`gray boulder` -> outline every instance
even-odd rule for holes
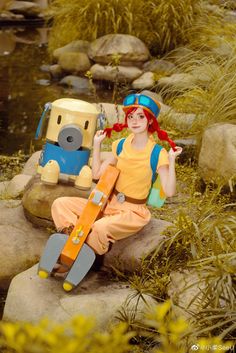
[[[155,83],[155,76],[153,72],[146,72],[132,82],[132,88],[139,90],[140,89],[146,89],[154,87]]]
[[[219,123],[211,126],[206,129],[203,134],[201,144],[198,162],[200,173],[203,179],[206,181],[212,180],[217,181],[218,178],[226,182],[232,177],[236,174],[236,124],[230,123]]]
[[[38,4],[28,1],[16,1],[12,0],[8,6],[8,10],[18,14],[22,14],[26,16],[34,16],[39,14],[41,10]]]
[[[99,64],[96,64],[91,67],[90,71],[94,80],[104,80],[113,82],[117,81],[118,82],[131,82],[141,75],[143,73],[142,72],[139,68],[135,67],[128,67],[119,65],[115,67],[108,65],[104,66]]]
[[[68,183],[59,182],[57,185],[48,185],[41,182],[41,176],[38,174],[31,178],[31,179],[27,185],[22,199],[22,205],[23,205],[26,217],[33,223],[40,226],[48,226],[52,225],[51,210],[51,206],[54,200],[59,197],[64,196],[73,196],[87,198],[91,192],[92,188],[88,190],[80,190],[76,188],[72,185]]]
[[[59,58],[58,63],[63,70],[67,72],[76,73],[81,73],[85,72],[90,68],[91,64],[89,59],[86,53],[76,52],[65,52],[61,54]]]
[[[170,88],[173,90],[179,90],[188,89],[194,85],[195,81],[195,79],[193,75],[186,73],[177,73],[172,75],[168,77],[163,77],[158,80],[158,86],[161,88]]]
[[[26,162],[22,171],[22,174],[29,175],[31,176],[36,175],[37,171],[37,169],[40,157],[42,151],[40,150],[41,151],[34,152],[31,156]]]
[[[162,220],[155,219],[151,219],[151,221],[140,231],[136,234],[130,237],[118,241],[113,245],[111,250],[104,257],[104,262],[103,267],[108,271],[111,267],[115,267],[123,271],[132,272],[141,268],[142,259],[156,249],[159,244],[166,238],[163,232],[172,224]]]
[[[97,273],[91,272],[81,283],[78,288],[69,294],[63,291],[62,286],[62,281],[52,278],[45,280],[40,279],[37,275],[37,266],[34,266],[14,278],[9,289],[4,310],[3,320],[9,321],[26,321],[35,323],[45,317],[56,322],[62,322],[70,319],[76,315],[82,315],[95,317],[98,327],[102,328],[107,327],[112,323],[116,323],[118,312],[124,306],[129,313],[134,310],[135,305],[137,304],[137,318],[141,318],[149,305],[154,304],[154,300],[144,294],[145,304],[143,300],[138,300],[134,297],[132,300],[133,290],[125,283],[109,282],[105,273]],[[129,304],[126,300],[130,298]]]
[[[97,63],[106,64],[111,63],[114,55],[118,55],[120,58],[120,65],[124,65],[124,63],[133,64],[147,61],[150,55],[148,50],[145,44],[139,39],[131,35],[123,34],[108,34],[97,39],[91,43],[88,52],[90,58]]]
[[[71,88],[76,92],[82,94],[82,93],[86,94],[87,93],[88,95],[91,89],[89,81],[87,78],[80,77],[73,75],[69,75],[67,76],[66,76],[62,79],[61,79],[59,83],[62,85],[67,86],[70,88]]]
[[[10,282],[13,277],[38,262],[48,237],[48,232],[44,230],[36,228],[26,220],[20,200],[15,201],[11,200],[9,201],[0,201],[0,244],[1,242],[0,251],[0,288],[8,288]]]
[[[172,63],[169,61],[161,59],[154,59],[152,60],[147,62],[143,65],[143,69],[145,72],[150,71],[156,73],[163,73],[167,74],[172,73],[176,66]]]
[[[64,46],[60,48],[55,49],[53,53],[53,57],[58,60],[62,54],[67,52],[74,53],[80,52],[81,53],[87,53],[90,44],[88,41],[80,40],[75,40],[77,41],[73,41]]]
[[[19,175],[15,175],[8,183],[5,189],[1,195],[4,198],[8,199],[12,199],[16,198],[21,195],[22,195],[25,189],[27,184],[31,178],[31,176],[29,175],[21,174],[17,174]]]
[[[177,305],[175,309],[178,314],[186,317],[187,318],[191,318],[191,313],[194,314],[198,313],[203,307],[203,295],[202,291],[205,289],[206,285],[201,279],[198,273],[192,271],[192,272],[185,270],[181,272],[172,272],[170,278],[170,283],[168,286],[167,292],[169,296],[173,301],[173,303]]]

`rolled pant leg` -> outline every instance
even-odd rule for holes
[[[114,243],[117,240],[125,238],[130,236],[136,233],[140,230],[149,222],[151,217],[149,213],[144,217],[130,210],[122,211],[115,215],[106,216],[96,221],[93,226],[91,232],[88,236],[86,241],[89,246],[97,253],[101,255],[107,252],[109,247],[110,242]]]
[[[130,210],[129,208],[121,210],[116,208],[116,203],[114,208],[105,208],[105,216],[96,221],[92,227],[92,229],[85,242],[98,254],[102,255],[108,251],[110,242],[114,243],[117,240],[128,237],[136,233],[144,227],[151,219],[151,215],[146,207],[137,206],[137,210]],[[53,202],[51,210],[53,220],[58,230],[62,229],[76,223],[78,217],[82,212],[87,202],[87,200],[83,198],[73,197],[60,197]],[[136,205],[132,206],[136,208]]]
[[[52,217],[54,222],[57,229],[60,230],[71,225],[75,225],[76,222],[78,217],[81,213],[87,202],[87,199],[76,197],[60,197],[55,200],[52,205],[51,210]]]

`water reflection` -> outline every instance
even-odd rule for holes
[[[48,28],[29,29],[23,28],[12,28],[10,29],[1,29],[0,32],[0,154],[9,153],[9,154],[20,149],[29,150],[30,140],[29,134],[32,134],[32,128],[34,125],[35,113],[40,115],[40,98],[43,106],[44,101],[41,88],[38,92],[38,85],[34,82],[38,79],[45,78],[45,74],[40,73],[39,67],[44,61],[48,60],[46,47],[48,32]]]
[[[20,28],[21,29],[0,29],[0,56],[7,55],[11,54],[15,49],[17,43],[30,44],[36,44],[40,46],[45,45],[47,44],[48,40],[48,38],[49,28],[40,28],[34,29],[34,32],[31,31],[30,33],[24,29]]]
[[[31,150],[32,142],[36,150],[40,149],[42,142],[35,142],[34,136],[43,107],[46,102],[51,102],[59,98],[68,97],[81,99],[91,102],[95,101],[94,95],[85,88],[79,91],[76,91],[59,85],[51,76],[49,71],[39,69],[50,64],[50,59],[47,50],[46,44],[49,30],[47,28],[15,29],[0,30],[2,40],[0,40],[1,51],[0,60],[0,154],[11,154],[20,150],[28,154]],[[103,90],[103,87],[98,93],[99,99],[105,101],[110,101],[112,92]]]

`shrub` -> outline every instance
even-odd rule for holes
[[[56,48],[64,45],[76,39],[93,40],[101,36],[112,33],[120,33],[133,35],[138,37],[146,43],[153,53],[162,53],[173,48],[186,41],[186,32],[193,24],[196,18],[201,15],[201,0],[118,0],[71,0],[67,1],[63,0],[55,0],[52,5],[54,21],[49,41],[49,47],[50,51]]]
[[[179,131],[180,133],[197,134],[201,135],[205,128],[212,124],[222,122],[235,122],[236,106],[236,102],[235,98],[236,92],[236,77],[235,73],[236,65],[236,58],[233,50],[231,55],[228,59],[220,58],[207,58],[203,56],[200,58],[194,52],[186,58],[185,62],[181,62],[178,66],[178,70],[183,72],[193,74],[192,86],[187,85],[181,91],[177,91],[176,87],[167,87],[162,89],[162,94],[167,97],[166,102],[179,112],[194,113],[198,116],[188,131]],[[163,119],[164,123],[163,128],[168,127],[168,115],[167,119]]]
[[[46,320],[42,320],[39,324],[23,323],[15,323],[1,322],[0,327],[0,348],[1,352],[22,353],[37,353],[35,352],[65,353],[124,353],[130,351],[130,346],[129,341],[133,334],[126,332],[126,325],[122,323],[112,328],[110,332],[106,331],[100,332],[95,330],[95,326],[93,320],[82,316],[73,317],[71,321],[64,324],[54,324]]]

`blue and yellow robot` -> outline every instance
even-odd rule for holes
[[[37,171],[41,176],[41,181],[48,184],[57,184],[59,179],[73,182],[75,187],[82,189],[89,189],[92,184],[92,173],[88,164],[94,136],[99,116],[99,113],[93,104],[81,100],[70,98],[62,98],[46,104],[36,131],[35,139],[38,139],[42,137],[44,123],[50,111],[49,121],[46,134],[46,141],[41,154]]]

